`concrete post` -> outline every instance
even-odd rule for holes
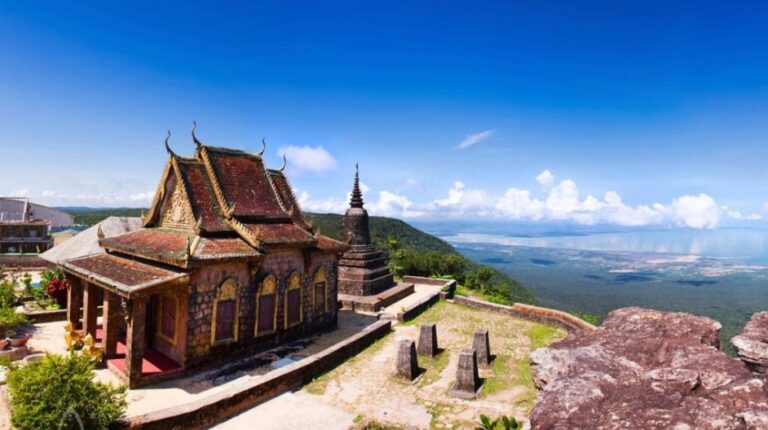
[[[489,334],[488,330],[477,330],[475,333],[473,343],[473,349],[476,351],[478,364],[483,367],[489,367],[491,360],[491,356],[489,342]]]
[[[434,357],[438,352],[438,346],[436,328],[436,324],[421,325],[418,343],[417,352],[421,355],[429,357]]]
[[[411,381],[417,377],[419,371],[416,353],[415,342],[409,339],[399,341],[396,365],[397,365],[396,374],[399,378]]]
[[[83,330],[84,334],[91,334],[95,341],[96,338],[97,322],[97,311],[98,303],[97,296],[99,287],[96,286],[88,282],[84,282],[83,295],[84,306],[83,307]]]
[[[73,329],[78,329],[82,328],[81,321],[81,309],[83,305],[83,292],[82,281],[80,279],[73,276],[67,276],[67,282],[68,286],[67,291],[67,321],[72,324]]]
[[[118,336],[118,327],[121,318],[120,305],[120,299],[118,295],[106,290],[104,292],[102,317],[103,331],[102,346],[104,349],[104,354],[105,358],[111,358],[116,355]]]
[[[130,300],[128,312],[129,316],[127,325],[126,342],[126,355],[125,360],[126,368],[126,372],[129,379],[129,388],[134,388],[139,385],[142,374],[142,364],[146,343],[146,329],[147,299],[144,297],[137,297]]]
[[[476,398],[477,392],[480,386],[480,381],[477,364],[477,353],[472,349],[464,349],[460,354],[458,363],[457,376],[451,395],[465,399],[471,399]]]

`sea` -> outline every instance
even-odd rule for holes
[[[729,339],[739,333],[754,312],[768,310],[768,227],[726,227],[708,230],[676,229],[633,229],[545,224],[414,222],[417,227],[450,243],[461,253],[472,260],[500,269],[524,284],[537,298],[542,305],[568,311],[587,312],[605,317],[609,312],[620,307],[637,306],[661,310],[686,312],[715,319],[722,324],[721,345],[724,350],[733,352]]]

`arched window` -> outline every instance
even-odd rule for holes
[[[255,336],[273,333],[276,327],[277,307],[277,282],[274,276],[268,275],[261,283],[257,292],[256,305],[256,312],[257,316],[256,321]]]
[[[315,273],[313,281],[313,304],[314,314],[317,315],[327,312],[327,280],[325,267],[321,266]]]
[[[290,277],[285,292],[285,327],[288,328],[298,324],[302,321],[302,299],[301,278],[298,273],[293,273]]]
[[[213,305],[212,320],[211,343],[213,344],[237,340],[238,330],[239,301],[238,294],[238,287],[236,281],[230,278],[224,281],[217,291]]]
[[[163,294],[159,296],[158,314],[159,318],[158,328],[158,332],[161,338],[173,344],[176,344],[177,301],[174,296],[167,294]]]

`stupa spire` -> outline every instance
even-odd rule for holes
[[[359,182],[359,166],[356,162],[356,168],[354,185],[350,201],[350,207],[357,208],[363,208],[364,203],[362,193],[360,189]]]

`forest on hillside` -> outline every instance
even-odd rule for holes
[[[530,291],[517,281],[506,274],[489,266],[480,264],[468,259],[460,254],[448,243],[436,237],[417,229],[402,220],[384,217],[370,217],[369,222],[373,244],[388,255],[390,268],[396,276],[410,275],[423,276],[444,277],[456,279],[462,287],[495,302],[503,304],[521,303],[536,304],[537,300]],[[322,234],[338,240],[343,240],[343,216],[336,214],[322,214],[306,213],[306,217]]]

